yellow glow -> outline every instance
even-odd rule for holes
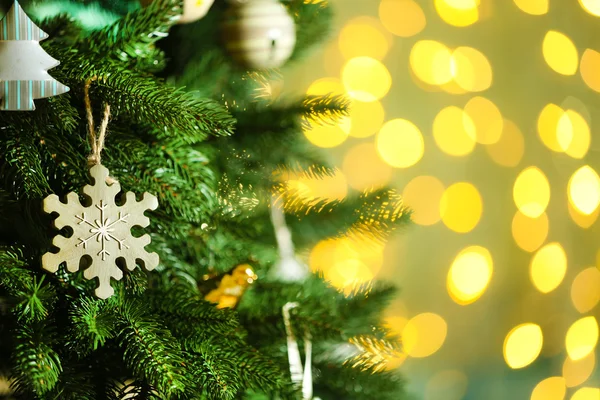
[[[530,400],[564,400],[566,393],[566,387],[564,378],[560,377],[552,377],[545,379],[537,384],[532,393]]]
[[[508,366],[513,369],[518,369],[526,367],[536,360],[540,353],[543,343],[543,336],[541,328],[537,325],[532,323],[526,323],[517,326],[510,331],[506,337],[504,343],[504,358]]]
[[[549,4],[549,0],[513,0],[519,9],[526,13],[533,15],[542,15],[548,13]]]
[[[387,94],[391,86],[392,80],[390,73],[384,65],[376,59],[368,57],[356,57],[349,60],[344,66],[342,72],[342,80],[349,96],[357,100],[365,102],[369,102],[381,99]]]
[[[491,255],[487,249],[479,246],[470,246],[459,253],[455,259],[449,271],[447,278],[447,289],[452,299],[457,303],[461,305],[466,305],[474,302],[484,293],[490,282],[493,271],[493,261]]]
[[[430,356],[439,350],[444,343],[447,333],[447,325],[444,319],[439,315],[432,313],[424,313],[416,316],[409,320],[402,332],[403,343],[405,352],[411,357],[420,358]]]
[[[600,0],[579,0],[579,2],[583,9],[592,15],[596,16],[600,16]]]
[[[452,73],[454,80],[460,88],[466,91],[475,92],[487,90],[492,84],[493,77],[491,65],[485,55],[476,49],[469,47],[458,47],[452,54],[452,60],[453,64]]]
[[[600,92],[600,74],[596,73],[600,70],[600,53],[591,49],[586,49],[583,54],[581,59],[580,68],[580,73],[583,80],[589,88],[597,92]]]
[[[333,94],[340,95],[345,93],[345,89],[342,83],[339,79],[335,78],[322,78],[313,82],[309,87],[306,92],[307,95],[313,95],[317,96],[320,95]]]
[[[433,133],[435,141],[439,148],[444,152],[453,156],[464,156],[472,152],[475,146],[475,139],[476,135],[475,126],[470,116],[461,109],[454,106],[450,106],[441,110],[434,119],[433,126]]]
[[[386,32],[377,19],[363,16],[350,20],[342,29],[339,35],[338,42],[341,53],[345,59],[350,59],[355,57],[364,56],[370,57],[381,61],[386,55],[390,47],[391,41],[386,37],[390,34]]]
[[[591,227],[595,223],[598,218],[600,214],[600,208],[596,208],[594,212],[588,215],[582,213],[573,206],[571,202],[568,202],[568,211],[571,218],[576,224],[582,228],[587,229]]]
[[[422,135],[418,127],[408,120],[402,119],[396,119],[386,122],[378,134],[376,139],[378,151],[382,159],[390,165],[396,168],[407,168],[414,165],[422,158],[424,151],[424,143]]]
[[[445,370],[435,374],[428,382],[426,387],[424,400],[462,400],[467,392],[468,382],[468,378],[463,372],[455,370]]]
[[[410,63],[413,73],[422,81],[430,85],[441,85],[449,82],[452,78],[452,55],[449,49],[443,44],[439,42],[431,40],[422,40],[415,43],[411,50],[410,57]]]
[[[466,233],[471,231],[478,223],[481,217],[483,209],[482,199],[476,187],[469,183],[465,182],[459,182],[449,187],[444,193],[440,202],[440,213],[444,224],[450,229],[459,233]]]
[[[583,388],[578,389],[573,395],[570,400],[597,400],[600,396],[600,388],[583,387]]]
[[[520,173],[515,182],[513,189],[513,198],[518,209],[527,216],[535,219],[545,212],[550,200],[550,186],[546,177],[540,169],[532,166],[525,169]]]
[[[572,324],[566,335],[566,347],[567,353],[572,360],[576,361],[584,358],[593,351],[597,344],[598,338],[598,325],[596,320],[593,316],[589,316],[580,319]]]
[[[372,240],[357,240],[343,237],[345,238],[328,239],[321,241],[312,249],[309,260],[311,270],[323,272],[326,280],[330,281],[335,287],[342,288],[358,283],[366,282],[372,280],[379,271],[383,263],[383,244]]]
[[[403,197],[405,204],[409,204],[413,212],[412,221],[420,225],[432,225],[440,221],[441,217],[440,210],[440,202],[445,189],[444,185],[436,177],[430,176],[418,176],[409,182],[405,187],[403,193]]]
[[[600,178],[596,172],[590,166],[586,165],[579,168],[570,178],[568,186],[568,194],[570,203],[580,212],[586,215],[590,215],[597,209],[600,202]]]
[[[556,31],[551,30],[547,32],[543,42],[543,55],[546,62],[555,72],[564,75],[574,75],[577,70],[579,59],[578,52],[572,40],[564,34]]]
[[[560,107],[551,103],[544,107],[539,116],[537,125],[538,131],[538,135],[544,144],[550,149],[557,152],[565,152],[558,142],[557,135],[558,124],[565,111]]]
[[[574,387],[582,384],[590,377],[594,370],[596,362],[594,352],[592,352],[584,358],[577,361],[573,361],[567,356],[562,368],[562,374],[565,379],[566,387]]]
[[[337,125],[323,125],[313,124],[311,127],[303,129],[305,135],[310,142],[319,147],[326,148],[330,148],[338,146],[346,140],[348,136],[347,132],[349,129],[349,120],[347,117]]]
[[[448,24],[459,27],[464,27],[475,23],[479,18],[478,3],[480,2],[476,0],[435,0],[435,8],[440,17]]]
[[[351,127],[349,135],[353,137],[362,138],[368,137],[376,133],[380,129],[384,122],[385,116],[385,111],[380,101],[367,102],[355,101],[352,102],[349,116],[351,123]]]
[[[425,15],[419,4],[412,0],[382,0],[379,6],[379,16],[382,23],[388,31],[395,35],[402,37],[408,37],[413,36],[422,31],[426,25],[426,20]]]
[[[505,119],[503,123],[503,129],[499,141],[493,144],[486,146],[486,151],[492,159],[495,162],[499,165],[507,167],[516,167],[520,162],[524,153],[524,138],[518,126],[514,122]]]
[[[566,254],[563,248],[559,243],[554,242],[546,245],[536,252],[530,264],[530,277],[536,289],[543,293],[549,293],[558,287],[563,280],[567,269],[567,259]]]
[[[538,249],[545,241],[548,235],[549,229],[549,223],[548,216],[544,213],[536,218],[531,218],[517,211],[514,216],[512,222],[512,235],[517,245],[525,251],[532,252]]]
[[[363,190],[374,187],[379,187],[388,183],[392,175],[392,169],[389,165],[382,161],[378,154],[375,146],[372,142],[357,144],[347,152],[343,160],[342,169],[347,178],[348,184],[353,188],[357,190]]]
[[[560,147],[565,153],[576,159],[581,159],[586,155],[590,145],[591,138],[590,129],[585,119],[580,114],[573,110],[566,110],[560,118],[557,125],[557,140]]]
[[[287,185],[290,191],[294,191],[300,195],[305,199],[311,199],[320,198],[332,200],[341,200],[346,197],[348,190],[348,184],[345,176],[341,171],[337,171],[333,176],[326,176],[320,179],[311,179],[300,177],[290,176],[287,181]]]
[[[571,288],[571,299],[574,306],[579,313],[586,313],[592,310],[600,301],[600,271],[595,267],[590,267],[580,272],[573,281]]]
[[[503,129],[503,118],[497,106],[491,101],[483,97],[478,96],[472,98],[466,105],[464,110],[474,124],[475,128],[475,135],[474,139],[479,143],[486,144],[493,144],[498,142],[501,137]],[[467,130],[467,133],[472,133],[471,131]],[[467,120],[466,124],[470,124]]]

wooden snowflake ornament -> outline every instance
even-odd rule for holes
[[[53,240],[53,245],[60,249],[58,253],[48,252],[42,256],[42,267],[51,272],[56,272],[60,264],[65,261],[68,272],[79,271],[81,258],[87,256],[92,260],[90,265],[84,272],[84,278],[89,279],[98,278],[98,285],[94,293],[100,298],[105,299],[115,293],[110,284],[110,278],[120,280],[123,274],[116,264],[117,259],[123,259],[128,269],[133,271],[139,259],[146,270],[152,270],[159,264],[159,256],[155,253],[149,253],[143,248],[151,242],[150,236],[146,234],[138,238],[131,235],[131,228],[135,226],[147,227],[151,221],[143,214],[147,210],[155,210],[158,206],[158,198],[148,193],[144,193],[142,200],[138,202],[133,192],[126,192],[123,205],[116,205],[115,198],[122,191],[118,182],[107,184],[109,173],[108,169],[99,164],[92,167],[89,172],[95,184],[84,186],[83,192],[89,200],[90,205],[82,205],[78,195],[72,192],[67,195],[67,203],[61,202],[58,196],[53,194],[45,198],[43,203],[45,213],[59,213],[54,224],[58,230],[68,226],[74,232],[69,238],[58,234]]]

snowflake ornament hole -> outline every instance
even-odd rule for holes
[[[44,209],[46,213],[58,214],[54,222],[56,228],[62,230],[67,227],[73,232],[70,236],[58,235],[53,239],[53,245],[59,248],[58,253],[48,252],[42,258],[43,268],[51,272],[56,272],[60,264],[64,262],[68,271],[73,272],[80,270],[80,263],[83,257],[87,256],[91,257],[91,265],[82,271],[86,279],[97,279],[98,283],[95,293],[100,299],[109,297],[115,292],[110,284],[111,279],[120,280],[123,276],[123,272],[117,265],[117,260],[121,258],[128,270],[134,270],[138,261],[147,270],[152,270],[158,265],[159,259],[157,253],[148,253],[144,247],[150,243],[150,237],[147,233],[140,236],[132,236],[132,227],[146,228],[151,221],[143,214],[147,210],[155,210],[158,206],[157,198],[145,192],[138,202],[134,193],[128,192],[122,195],[122,202],[116,200],[122,191],[119,182],[106,183],[109,174],[103,165],[95,165],[90,170],[93,184],[84,186],[83,193],[88,201],[82,202],[77,194],[72,192],[67,195],[66,202],[62,202],[56,195],[51,195],[44,199]]]

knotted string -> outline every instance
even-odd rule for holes
[[[89,92],[92,81],[98,80],[96,76],[86,81],[84,88],[84,99],[88,128],[88,137],[92,151],[88,158],[88,167],[92,167],[101,164],[101,153],[104,148],[110,114],[110,106],[107,102],[104,109],[103,118],[101,122],[99,133],[97,135],[94,123],[93,114]],[[106,179],[106,183],[110,185],[117,181],[109,175]]]
[[[282,311],[287,340],[288,359],[290,366],[291,379],[293,383],[302,385],[302,400],[319,400],[313,397],[312,359],[312,345],[310,332],[306,329],[304,337],[305,361],[304,366],[302,363],[298,343],[291,326],[290,310],[299,306],[299,304],[294,302],[289,302],[283,306]]]
[[[97,136],[93,118],[93,112],[89,94],[90,84],[98,78],[94,77],[86,81],[84,88],[84,98],[88,127],[88,135],[92,151],[88,158],[88,165],[90,166],[101,164],[101,153],[104,148],[108,124],[110,116],[110,105],[106,103],[98,135]]]

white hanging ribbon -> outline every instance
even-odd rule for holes
[[[289,361],[291,378],[293,383],[302,385],[302,400],[319,400],[313,397],[312,361],[312,345],[310,332],[306,329],[304,337],[305,361],[303,366],[300,354],[298,343],[291,326],[290,310],[299,306],[297,302],[289,302],[283,306],[282,310],[287,339],[288,361]]]

